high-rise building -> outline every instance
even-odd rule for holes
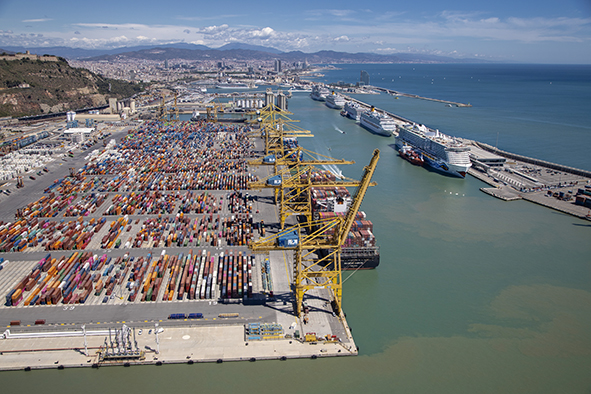
[[[277,59],[275,59],[274,64],[274,71],[278,73],[281,73],[282,71],[282,67],[281,60]]]
[[[364,70],[361,70],[360,80],[360,84],[365,85],[369,85],[370,83],[370,78],[368,72]]]

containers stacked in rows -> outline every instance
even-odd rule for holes
[[[5,296],[5,306],[34,305],[84,304],[91,295],[105,303],[112,299],[119,300],[150,302],[160,299],[164,301],[224,298],[247,299],[253,297],[252,280],[253,256],[230,250],[216,257],[204,250],[194,254],[191,250],[188,254],[168,255],[163,253],[157,258],[152,258],[151,254],[134,259],[128,255],[112,258],[104,254],[100,257],[89,252],[74,252],[68,256],[53,259],[49,253],[35,265]],[[196,315],[189,318],[200,318]],[[1,260],[0,267],[5,263]]]

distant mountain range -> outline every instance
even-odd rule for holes
[[[312,64],[327,63],[446,63],[469,62],[483,62],[479,59],[463,59],[433,55],[405,53],[399,53],[391,55],[384,55],[369,53],[353,53],[330,51],[326,50],[313,53],[306,53],[299,51],[283,52],[275,48],[238,43],[232,43],[216,48],[180,42],[156,46],[144,46],[124,47],[108,50],[94,49],[94,50],[66,47],[39,47],[35,48],[15,47],[5,47],[0,50],[9,53],[30,51],[32,53],[41,55],[46,54],[60,56],[68,59],[89,60],[114,60],[123,58],[162,61],[169,59],[204,60],[218,60],[233,59],[246,61],[253,60],[269,60],[278,59],[287,62],[307,61]]]

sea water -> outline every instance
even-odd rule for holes
[[[360,95],[354,97],[391,111],[411,120],[440,130],[447,134],[468,138],[487,143],[504,150],[579,168],[591,170],[591,158],[589,154],[591,147],[591,66],[579,65],[468,64],[396,64],[392,65],[338,65],[338,70],[326,72],[317,81],[354,83],[359,80],[360,69],[367,70],[372,85],[430,98],[470,104],[470,108],[448,107],[444,104],[402,97],[397,98],[383,94],[375,97]]]
[[[391,147],[394,139],[375,135],[301,92],[290,99],[289,108],[299,128],[311,130],[316,137],[299,140],[308,149],[335,157],[355,160],[356,164],[339,167],[345,176],[359,179],[375,148],[380,149],[380,160],[373,179],[379,184],[369,189],[361,207],[372,221],[381,252],[381,264],[376,270],[344,273],[344,310],[361,354],[357,357],[236,363],[56,370],[1,373],[2,386],[8,391],[32,392],[40,388],[47,393],[159,392],[334,393],[588,393],[591,387],[591,223],[523,201],[502,202],[479,191],[485,184],[469,176],[464,179],[447,177],[407,163]],[[329,81],[356,82],[361,68],[370,72],[371,84],[438,99],[472,103],[472,108],[450,108],[440,103],[381,95],[357,96],[362,100],[447,133],[486,142],[512,152],[591,170],[589,155],[589,67],[501,65],[346,65],[319,78]]]

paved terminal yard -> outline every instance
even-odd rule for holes
[[[132,127],[120,128],[112,136],[118,143],[105,148],[97,145],[85,151],[75,151],[74,158],[51,162],[46,173],[0,200],[1,229],[12,229],[17,222],[23,224],[13,235],[25,231],[25,248],[5,236],[1,248],[0,294],[12,301],[0,307],[0,326],[5,327],[5,339],[0,341],[0,369],[8,369],[106,365],[112,361],[97,359],[96,348],[104,345],[106,329],[120,329],[124,324],[134,330],[143,354],[142,358],[119,359],[116,363],[141,363],[234,360],[358,354],[344,317],[333,315],[327,294],[321,289],[308,293],[306,323],[293,315],[292,273],[292,252],[277,251],[266,254],[252,254],[246,243],[279,230],[277,213],[270,188],[256,193],[244,189],[248,181],[268,176],[269,167],[246,167],[245,160],[261,155],[263,142],[221,128],[202,135],[193,125],[186,125],[183,132],[169,127],[166,134],[157,132],[144,125],[139,127],[144,134],[132,132],[130,138],[125,138]],[[267,341],[246,340],[244,326],[252,323],[280,323],[282,332]],[[84,339],[78,334],[84,324],[87,334],[88,356],[84,355]],[[162,330],[159,346],[160,353],[156,355],[155,324]],[[186,315],[200,313],[200,318],[167,319],[172,314]],[[307,333],[314,333],[320,340],[309,342],[299,340]],[[13,292],[19,285],[23,288],[15,299]],[[27,333],[35,338],[16,338]],[[193,140],[187,140],[187,133],[193,133]]]
[[[473,176],[492,186],[491,188],[480,188],[483,192],[500,199],[507,201],[523,199],[580,218],[591,220],[591,172],[580,170],[504,152],[498,151],[499,155],[493,153],[494,149],[484,144],[471,141],[467,141],[470,148],[470,155],[473,161],[473,165],[468,172]],[[482,165],[482,162],[493,163],[497,161],[497,165]],[[501,158],[503,165],[498,165]],[[483,145],[489,150],[482,149]]]

